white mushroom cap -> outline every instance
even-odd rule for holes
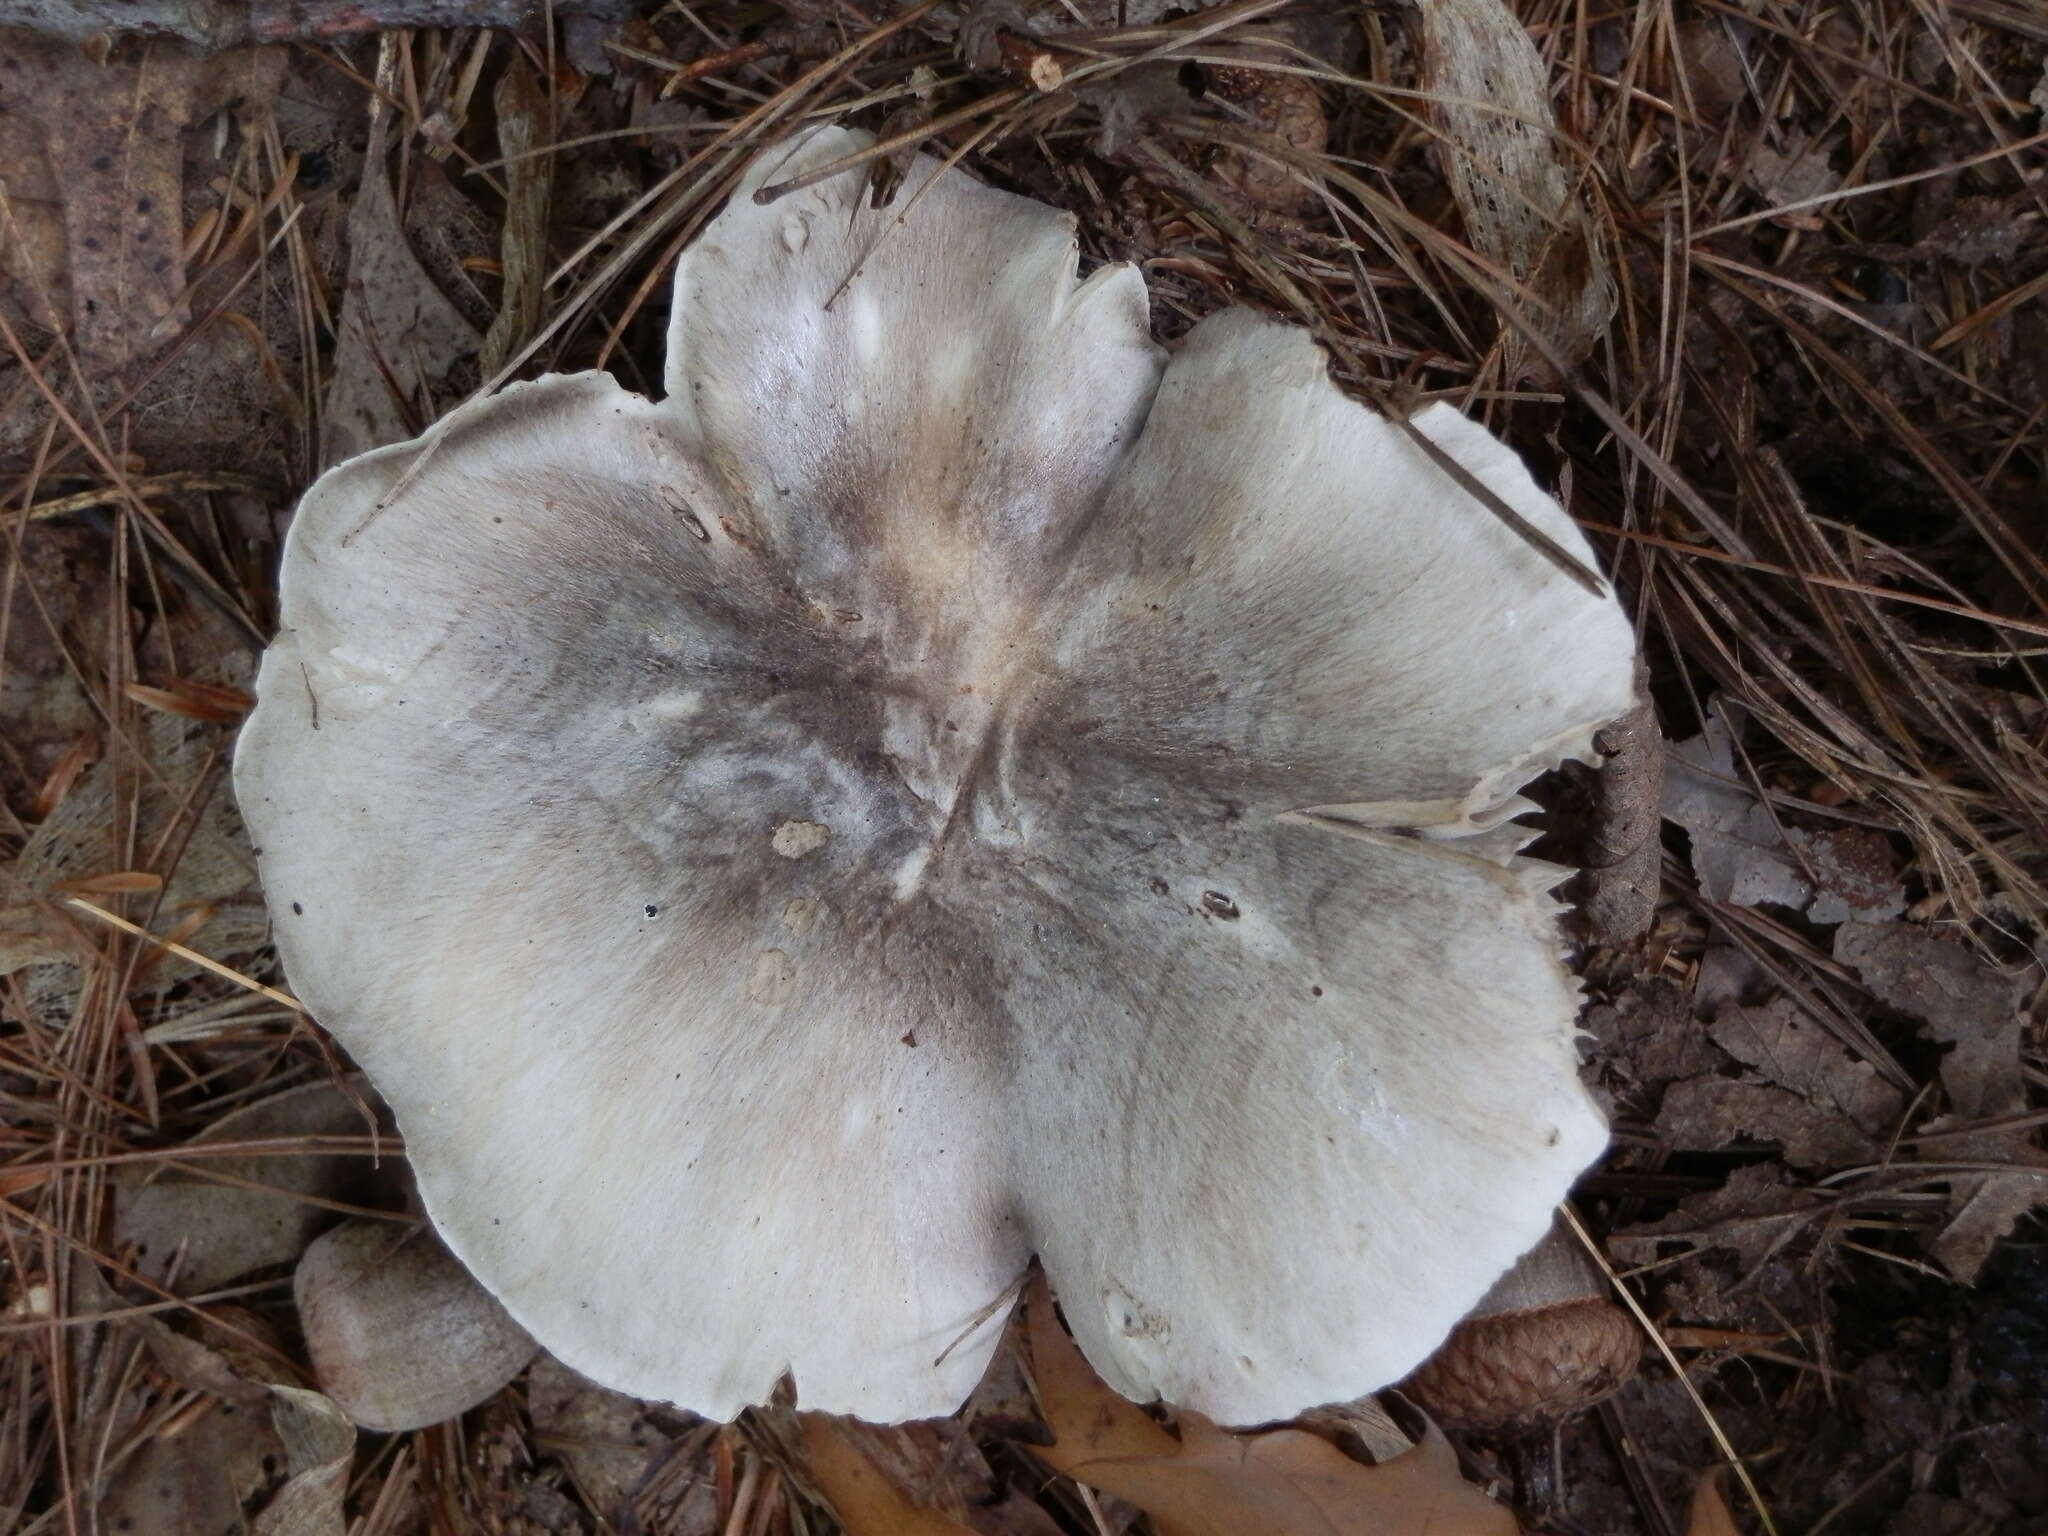
[[[1202,323],[1168,361],[1148,338],[1145,288],[1127,266],[1077,281],[1070,219],[917,159],[892,206],[874,210],[854,172],[763,207],[750,194],[868,142],[828,129],[767,154],[680,264],[664,401],[640,399],[598,373],[521,384],[325,475],[303,500],[284,555],[283,619],[235,765],[288,977],[394,1104],[430,1215],[452,1249],[551,1352],[609,1387],[727,1417],[793,1373],[801,1405],[888,1421],[951,1411],[999,1340],[1004,1295],[1039,1253],[1089,1359],[1117,1389],[1245,1423],[1364,1393],[1410,1371],[1526,1247],[1606,1134],[1574,1071],[1575,990],[1557,959],[1551,867],[1517,858],[1516,789],[1629,706],[1633,641],[1621,610],[1566,580],[1391,426],[1340,395],[1306,334],[1235,312]],[[1550,537],[1587,560],[1585,541],[1510,452],[1446,406],[1413,423]]]

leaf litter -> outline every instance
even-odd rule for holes
[[[1514,1536],[1514,1515],[1464,1479],[1450,1445],[1432,1427],[1415,1446],[1379,1465],[1358,1463],[1321,1435],[1292,1427],[1233,1435],[1190,1411],[1177,1413],[1170,1428],[1103,1386],[1054,1315],[1050,1294],[1041,1281],[1026,1297],[1030,1366],[1052,1441],[1032,1454],[1060,1472],[1129,1501],[1151,1515],[1160,1536],[1224,1536],[1250,1530],[1388,1536]]]
[[[449,1425],[368,1441],[313,1399],[290,1274],[309,1242],[364,1210],[406,1216],[400,1145],[360,1115],[318,1026],[247,984],[273,977],[245,842],[217,785],[288,506],[346,434],[412,431],[488,373],[613,365],[632,383],[658,348],[660,272],[758,141],[807,111],[923,134],[979,175],[1072,209],[1087,259],[1143,262],[1164,340],[1221,303],[1250,303],[1314,326],[1345,386],[1386,406],[1446,396],[1508,433],[1584,522],[1645,634],[1651,710],[1596,782],[1548,795],[1560,858],[1584,863],[1591,1076],[1614,1104],[1616,1148],[1578,1202],[1783,1529],[2020,1531],[2048,1515],[2042,1299],[2043,927],[2048,915],[2048,579],[2040,294],[2048,262],[2039,23],[2001,0],[1601,13],[1535,0],[1365,9],[1252,2],[1201,10],[1080,0],[1071,7],[616,7],[515,33],[433,27],[193,60],[118,38],[94,56],[8,36],[81,111],[53,124],[0,96],[0,711],[0,1450],[0,1526],[45,1532],[148,1506],[264,1528],[409,1532],[440,1518],[498,1531],[818,1532],[859,1503],[824,1468],[853,1466],[887,1520],[908,1509],[981,1531],[1139,1532],[1250,1505],[1257,1520],[1321,1519],[1405,1461],[1422,1497],[1464,1498],[1459,1465],[1367,1403],[1247,1437],[1074,1392],[1135,1448],[1102,1488],[1067,1475],[1037,1356],[1049,1337],[1015,1338],[964,1415],[933,1433],[817,1430],[770,1411],[725,1428],[604,1392],[545,1359]],[[1759,1518],[1699,1475],[1727,1454],[1678,1380],[1655,1367],[1544,1446],[1461,1434],[1456,1449],[1527,1530],[1716,1535]],[[93,158],[147,182],[153,217],[108,246]],[[121,115],[190,79],[248,81],[216,110],[161,100],[162,132],[130,136]],[[224,967],[210,972],[63,903],[75,893]],[[184,272],[150,296],[133,282],[144,228]]]

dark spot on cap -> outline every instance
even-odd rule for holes
[[[294,915],[303,915],[303,905],[299,902],[295,901],[291,903],[291,909]]]
[[[112,157],[104,154],[96,157],[91,163],[94,170],[104,172],[112,169]]]
[[[900,1039],[900,1043],[912,1048],[917,1046],[914,1029],[906,1032]]]
[[[153,199],[147,196],[142,196],[136,201],[135,210],[138,214],[147,214],[151,212],[154,206]]]
[[[1150,889],[1156,895],[1165,896],[1169,891],[1168,882],[1162,878],[1154,877],[1150,882]]]
[[[647,904],[644,909],[645,916],[649,918],[657,917],[659,909],[657,905],[653,904]]]
[[[1314,985],[1310,987],[1311,997],[1319,998],[1324,995],[1324,989],[1318,985]]]

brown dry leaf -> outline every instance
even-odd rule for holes
[[[108,850],[133,811],[132,845],[137,851],[180,850],[155,909],[155,929],[165,933],[188,924],[185,940],[216,956],[246,954],[261,945],[268,932],[268,916],[255,883],[254,858],[232,796],[223,782],[228,735],[180,716],[149,711],[130,740],[83,772],[10,863],[0,866],[0,976],[35,966],[27,988],[31,1004],[49,1017],[68,1009],[77,984],[76,963],[101,934],[79,932],[76,921],[51,899],[62,883],[107,874]],[[180,615],[176,639],[185,677],[226,693],[246,682],[252,670],[250,655],[230,623],[208,607]],[[164,956],[147,972],[151,988],[161,988],[194,974],[190,964]],[[138,751],[148,767],[138,777],[133,767]]]
[[[374,7],[350,3],[305,5],[224,4],[217,0],[121,0],[111,6],[102,0],[47,0],[38,4],[15,4],[8,8],[44,33],[85,44],[114,28],[182,40],[207,51],[239,46],[255,40],[329,46],[368,32],[404,27],[427,28],[445,24],[451,14],[443,0],[389,0]],[[515,30],[533,20],[532,0],[463,0],[458,16],[464,26]],[[617,21],[633,13],[628,0],[551,0],[551,12],[559,17]]]
[[[41,128],[42,150],[63,208],[68,289],[75,347],[88,366],[112,369],[157,350],[185,322],[186,276],[183,252],[183,143],[179,132],[233,101],[247,116],[266,113],[283,79],[286,55],[282,49],[248,49],[204,56],[160,39],[127,44],[99,63],[77,48],[15,32],[0,41],[0,61],[7,65],[0,111]]]
[[[208,1338],[194,1338],[173,1328],[163,1317],[142,1316],[130,1324],[140,1332],[159,1371],[185,1389],[209,1394],[237,1407],[264,1413],[267,1422],[268,1386],[275,1384],[301,1385],[279,1346],[273,1334],[259,1316],[238,1308],[217,1307],[197,1315]]]
[[[1514,1536],[1518,1526],[1512,1514],[1463,1479],[1448,1443],[1434,1429],[1415,1449],[1377,1467],[1356,1462],[1319,1436],[1291,1427],[1250,1434],[1229,1433],[1196,1413],[1177,1413],[1177,1435],[1104,1386],[1053,1314],[1051,1298],[1040,1279],[1028,1302],[1032,1364],[1054,1445],[1031,1447],[1033,1454],[1056,1470],[1134,1503],[1151,1514],[1161,1536],[1424,1536]]]
[[[1672,1084],[1659,1107],[1655,1128],[1666,1145],[1690,1149],[1719,1149],[1745,1138],[1779,1143],[1787,1162],[1800,1167],[1837,1167],[1874,1158],[1897,1127],[1905,1106],[1905,1096],[1882,1080],[1874,1067],[1858,1060],[1786,998],[1755,1008],[1729,1007],[1707,1029],[1716,1044],[1755,1072],[1737,1079],[1704,1074]]]
[[[1773,205],[1780,206],[1801,202],[1832,192],[1841,186],[1843,180],[1830,164],[1832,140],[1813,139],[1796,129],[1788,134],[1783,151],[1761,141],[1751,145],[1743,163],[1745,179]],[[1786,216],[1788,222],[1799,217],[1797,212]]]
[[[431,280],[403,235],[387,172],[371,167],[349,219],[350,270],[342,309],[332,377],[325,403],[322,459],[327,465],[416,433],[437,415],[435,393],[459,362],[478,353],[482,337]]]
[[[1325,151],[1329,136],[1328,120],[1315,84],[1301,75],[1260,67],[1265,64],[1294,65],[1298,58],[1288,52],[1288,28],[1240,28],[1227,47],[1228,56],[1244,61],[1207,65],[1207,95],[1235,110],[1234,114],[1311,161]],[[1236,194],[1250,212],[1295,214],[1314,201],[1317,193],[1290,167],[1248,150],[1226,146],[1217,152],[1208,169],[1216,181]]]
[[[2013,1164],[2012,1172],[1958,1176],[1950,1182],[1949,1219],[1935,1234],[1927,1246],[1953,1277],[1965,1283],[1974,1283],[2000,1241],[2010,1234],[2021,1217],[2048,1203],[2048,1155],[2019,1133],[1989,1133],[1939,1145],[1939,1157]],[[1941,1129],[1939,1120],[1931,1128]]]
[[[1806,1015],[1787,997],[1753,1008],[1737,1006],[1725,1009],[1707,1029],[1715,1043],[1768,1081],[1845,1118],[1869,1137],[1882,1139],[1894,1131],[1905,1106],[1905,1095],[1884,1081],[1874,1066],[1853,1056],[1833,1035]]]
[[[1684,98],[1699,117],[1711,125],[1724,122],[1732,108],[1744,98],[1747,88],[1741,51],[1732,39],[1726,22],[1717,16],[1690,19],[1678,28],[1674,60],[1685,81]]]
[[[0,201],[0,293],[8,296],[35,325],[54,332],[68,324],[69,292],[62,196],[43,156],[41,128],[35,122],[0,111],[0,164],[7,168],[3,179],[4,201]]]
[[[1432,118],[1440,131],[1443,167],[1475,248],[1507,272],[1533,300],[1528,318],[1545,331],[1554,350],[1570,363],[1586,356],[1614,313],[1616,293],[1601,240],[1573,185],[1567,163],[1558,150],[1544,64],[1528,33],[1503,0],[1422,0],[1423,62]],[[1520,337],[1510,337],[1510,378],[1525,373]]]
[[[46,1166],[0,1167],[0,1198],[9,1198],[39,1188],[53,1177],[55,1170]]]
[[[1836,934],[1835,957],[1856,969],[1865,985],[1885,1003],[1925,1020],[1924,1035],[1951,1048],[1939,1067],[1942,1086],[1956,1114],[1931,1122],[1925,1129],[1936,1133],[2023,1111],[2029,1102],[2022,1067],[2023,1001],[2034,978],[1998,970],[1961,942],[1950,942],[1907,922],[1845,924]],[[1949,1218],[1928,1245],[1952,1276],[1973,1283],[1995,1246],[2027,1211],[2048,1202],[2048,1156],[2025,1130],[1990,1130],[1922,1144],[1919,1155],[1926,1161],[2008,1163],[2012,1172],[1956,1175],[1949,1183]]]
[[[440,414],[439,395],[459,367],[481,350],[483,335],[433,280],[406,236],[386,164],[390,117],[381,102],[373,105],[370,139],[363,176],[348,222],[349,271],[339,319],[332,374],[324,405],[321,460],[329,466],[369,449],[415,435]],[[379,87],[390,88],[397,57],[388,36],[379,63]]]
[[[1733,1079],[1709,1075],[1674,1084],[1665,1094],[1654,1124],[1661,1143],[1677,1150],[1718,1150],[1746,1141],[1777,1143],[1787,1164],[1804,1168],[1833,1168],[1870,1159],[1879,1150],[1875,1142],[1848,1119],[1793,1092],[1751,1078]]]
[[[1672,745],[1662,801],[1663,816],[1687,830],[1692,842],[1691,860],[1702,893],[1710,900],[1741,906],[1774,903],[1802,909],[1812,897],[1812,886],[1791,856],[1776,822],[1755,796],[1735,760],[1735,726],[1719,701],[1711,706],[1701,735]]]
[[[341,1536],[342,1502],[354,1449],[354,1432],[333,1404],[318,1393],[277,1379],[281,1359],[261,1317],[234,1307],[197,1314],[216,1343],[177,1333],[160,1317],[133,1318],[122,1332],[144,1340],[158,1370],[181,1387],[217,1400],[195,1414],[183,1416],[121,1467],[97,1511],[98,1529],[161,1536],[212,1536],[252,1530],[256,1536]],[[116,1300],[96,1274],[90,1287],[96,1309],[111,1306]],[[269,1495],[252,1526],[245,1516],[252,1500]]]
[[[1972,1119],[2011,1113],[2025,1107],[2026,1097],[2020,1070],[2021,1003],[2029,987],[2029,976],[1998,971],[1963,943],[1947,941],[1920,927],[1904,922],[1870,923],[1852,922],[1837,931],[1834,948],[1836,958],[1856,970],[1865,985],[1883,1002],[1925,1021],[1927,1037],[1953,1048],[1941,1063],[1941,1082],[1956,1113]]]
[[[1624,1099],[1637,1101],[1645,1114],[1657,1103],[1656,1095],[1670,1083],[1686,1081],[1709,1069],[1710,1061],[1704,1035],[1695,1022],[1685,991],[1666,977],[1637,975],[1609,1001],[1594,1004],[1585,1014],[1584,1026],[1601,1044],[1597,1057],[1605,1074],[1614,1079],[1612,1090]]]
[[[1721,1490],[1722,1468],[1716,1467],[1701,1475],[1695,1486],[1688,1519],[1687,1536],[1741,1536]]]
[[[146,1167],[117,1186],[113,1239],[119,1246],[136,1245],[136,1269],[155,1278],[178,1256],[177,1288],[189,1294],[213,1289],[255,1269],[295,1261],[316,1233],[335,1219],[322,1202],[366,1203],[376,1198],[376,1173],[367,1157],[337,1153],[297,1155],[282,1147],[275,1154],[192,1158],[190,1172]],[[291,1089],[222,1116],[192,1141],[196,1149],[212,1143],[315,1137],[358,1137],[370,1134],[358,1099],[359,1085],[322,1082]]]
[[[221,1401],[179,1418],[169,1429],[153,1436],[116,1468],[94,1510],[98,1530],[131,1536],[213,1536],[242,1530],[245,1503],[273,1483],[273,1469],[282,1465],[285,1452],[264,1407],[247,1408]]]
[[[855,1446],[847,1431],[853,1424],[824,1414],[800,1414],[811,1474],[849,1536],[974,1536],[971,1528],[938,1511],[912,1504],[886,1475]]]
[[[29,823],[43,820],[53,811],[95,755],[104,724],[89,691],[99,651],[93,643],[114,592],[103,537],[91,530],[37,520],[26,525],[5,550],[14,590],[0,639],[0,721],[5,721],[6,751],[0,751],[0,793]],[[11,120],[0,115],[0,171],[15,215],[23,214],[18,171],[9,165],[5,127]],[[4,215],[0,213],[0,292],[9,267]]]
[[[1004,1501],[997,1501],[997,1479],[967,1426],[956,1418],[883,1426],[846,1419],[836,1421],[839,1433],[851,1449],[873,1467],[912,1505],[947,1517],[984,1536],[1058,1536],[1058,1528],[1043,1510],[1012,1490]]]

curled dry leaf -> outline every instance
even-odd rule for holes
[[[1525,29],[1503,0],[1422,0],[1423,61],[1432,117],[1442,137],[1443,167],[1475,248],[1510,275],[1531,300],[1526,316],[1545,332],[1552,350],[1571,362],[1587,354],[1615,311],[1616,293],[1601,240],[1575,189],[1572,171],[1559,152],[1543,62]],[[1510,377],[1525,373],[1521,338],[1509,337]]]
[[[1040,1280],[1028,1300],[1031,1363],[1054,1444],[1029,1448],[1035,1456],[1061,1473],[1127,1500],[1148,1512],[1162,1536],[1418,1536],[1516,1536],[1514,1516],[1461,1477],[1454,1452],[1434,1428],[1416,1448],[1376,1467],[1356,1462],[1322,1437],[1294,1427],[1234,1435],[1195,1412],[1180,1411],[1171,1430],[1106,1388],[1054,1316],[1051,1296]]]
[[[309,1351],[320,1383],[355,1423],[381,1432],[421,1428],[462,1413],[497,1392],[531,1360],[538,1346],[424,1228],[409,1231],[390,1223],[358,1219],[325,1234],[308,1248],[294,1275],[294,1290]]]

